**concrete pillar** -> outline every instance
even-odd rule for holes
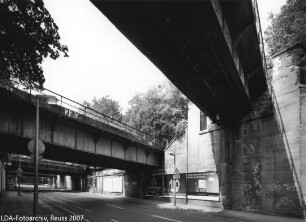
[[[67,175],[65,177],[65,189],[70,190],[72,190],[72,185],[71,176]]]
[[[60,177],[59,175],[56,176],[55,187],[58,189],[60,186],[60,181],[59,183]]]
[[[78,175],[74,175],[72,176],[71,177],[71,190],[74,191],[81,191],[81,177]]]
[[[66,179],[65,175],[57,175],[57,177],[56,184],[58,189],[67,189]]]
[[[3,164],[1,160],[0,161],[0,192],[5,189],[6,181],[6,171]]]
[[[56,180],[56,177],[52,176],[51,180],[52,178],[52,182],[51,187],[53,190],[56,186],[55,184]]]
[[[306,170],[306,156],[305,147],[306,137],[304,136],[306,131],[305,125],[306,119],[305,115],[306,107],[306,93],[305,86],[300,84],[300,68],[293,63],[293,56],[297,53],[296,48],[293,48],[273,56],[273,69],[271,75],[271,85],[270,89],[276,116],[283,142],[286,156],[290,166],[285,173],[284,170],[277,172],[276,175],[281,187],[287,186],[296,191],[295,195],[291,192],[281,192],[290,202],[281,210],[288,213],[297,214],[299,210],[303,211],[304,216],[306,213],[305,203],[306,183],[306,178],[305,174]],[[275,206],[276,209],[282,202],[279,201]]]
[[[126,173],[124,176],[124,192],[125,196],[130,197],[140,198],[144,198],[147,185],[148,185],[151,178],[151,176],[152,172],[148,171],[138,171],[128,170],[130,171],[126,171]]]
[[[83,192],[89,191],[88,188],[88,184],[87,175],[83,175],[82,177],[81,175],[81,191],[85,191]]]
[[[66,176],[62,175],[60,177],[60,188],[62,189],[66,189],[66,184],[65,177]]]
[[[3,185],[2,180],[2,173],[3,175],[2,170],[2,162],[0,159],[0,193],[3,189],[2,183]]]

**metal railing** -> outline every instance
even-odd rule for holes
[[[18,90],[29,94],[30,101],[35,102],[35,95],[43,95],[52,99],[51,101],[45,104],[59,111],[59,114],[76,120],[84,120],[87,118],[91,119],[96,120],[103,123],[130,134],[135,140],[151,146],[157,146],[161,147],[161,142],[156,138],[144,132],[126,124],[116,119],[84,105],[48,89],[39,90],[31,88],[27,90],[22,84],[12,86],[0,81],[0,88],[3,88],[13,93],[18,94]]]

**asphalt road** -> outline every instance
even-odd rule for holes
[[[104,197],[100,195],[94,195],[87,193],[48,192],[41,192],[39,195],[39,214],[47,217],[49,221],[61,221],[110,222],[144,222],[148,221],[157,222],[165,222],[169,221],[176,222],[211,222],[221,221],[228,222],[236,222],[249,221],[238,218],[221,215],[223,214],[197,212],[189,210],[167,209],[162,209],[157,205],[139,202],[124,198],[118,198]],[[21,209],[30,216],[32,211],[32,203],[33,193],[29,192],[23,192],[21,197],[15,203],[11,201],[6,204],[7,209],[14,209],[15,211],[14,215],[22,215]]]

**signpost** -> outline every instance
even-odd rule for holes
[[[28,145],[29,151],[33,154],[34,154],[35,175],[34,180],[34,186],[33,205],[33,216],[37,216],[38,198],[38,169],[39,161],[38,163],[39,155],[40,155],[45,151],[45,147],[41,140],[39,140],[39,109],[40,99],[48,103],[52,103],[54,99],[54,97],[56,101],[56,97],[48,95],[36,95],[36,119],[35,140],[31,140]]]
[[[23,172],[21,168],[20,167],[20,161],[19,163],[19,168],[17,170],[18,184],[18,196],[20,196],[20,187],[22,172]]]
[[[177,185],[176,180],[179,180],[180,179],[180,175],[178,170],[175,166],[175,170],[173,174],[173,180],[174,186],[173,184],[174,192],[174,206],[176,206],[176,183]]]

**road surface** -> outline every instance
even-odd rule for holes
[[[190,210],[168,209],[163,209],[158,205],[150,204],[149,201],[142,202],[125,198],[114,198],[107,196],[95,195],[88,193],[60,192],[41,192],[39,195],[39,207],[38,212],[40,216],[44,216],[45,221],[60,221],[111,222],[144,222],[148,221],[153,222],[212,222],[220,221],[229,222],[235,222],[250,221],[239,218],[227,216],[215,213],[204,213]],[[22,192],[20,197],[17,196],[17,192],[9,192],[7,195],[6,200],[2,200],[0,208],[2,217],[0,221],[4,221],[4,215],[21,216],[31,216],[32,210],[32,206],[33,192]]]

